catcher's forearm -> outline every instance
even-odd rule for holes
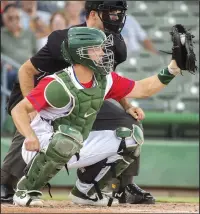
[[[129,102],[127,98],[122,98],[119,102],[122,107],[123,107],[125,111],[132,107],[132,106]]]
[[[23,136],[27,138],[33,136],[35,136],[35,134],[33,130],[30,125],[30,118],[27,111],[19,105],[18,104],[12,109],[11,113],[14,123],[17,129]]]
[[[157,93],[163,89],[176,75],[180,73],[180,69],[177,65],[175,60],[171,60],[171,61],[167,68],[162,70],[157,76],[153,76],[152,79],[147,86],[147,91],[148,97],[149,97]]]
[[[34,133],[31,127],[30,126],[30,117],[29,119],[28,114],[26,114],[20,110],[18,112],[18,109],[13,109],[12,112],[12,117],[15,125],[17,129],[23,136],[27,138],[33,135],[34,135]]]
[[[175,60],[172,60],[170,64],[169,63],[168,68],[163,69],[158,75],[156,75],[143,79],[139,81],[135,81],[135,85],[133,89],[126,97],[137,98],[146,98],[151,96],[159,92],[179,73],[180,73],[180,68],[178,68],[178,67]]]

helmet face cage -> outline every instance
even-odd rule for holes
[[[114,65],[114,55],[113,51],[107,48],[113,46],[113,35],[109,35],[106,40],[104,40],[102,44],[98,45],[89,46],[85,47],[81,47],[77,49],[76,53],[82,58],[91,60],[94,64],[95,66],[100,68],[103,69],[103,74],[106,75],[113,71]],[[92,55],[89,56],[88,51],[88,50],[92,50]],[[103,56],[98,54],[100,53],[100,51],[101,49],[104,53]],[[91,59],[91,56],[94,55],[96,60]]]

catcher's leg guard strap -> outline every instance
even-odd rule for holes
[[[80,141],[81,143],[81,138],[79,132],[75,130],[71,131],[68,126],[62,125],[59,129],[54,135],[46,151],[42,150],[37,154],[33,160],[26,176],[22,179],[20,181],[17,186],[17,190],[37,190],[45,186],[50,179],[55,176],[58,172],[74,154],[80,150],[81,146]]]
[[[94,184],[94,187],[98,195],[99,199],[101,199],[103,198],[99,187],[96,181],[95,180],[96,176],[97,176],[103,167],[105,167],[107,160],[108,159],[103,159],[105,160],[100,161],[97,163],[90,166],[88,166],[84,168],[79,168],[77,171],[77,175],[81,182],[83,182],[89,184]]]
[[[101,190],[102,189],[106,186],[108,181],[112,179],[113,175],[113,169],[112,171],[113,166],[111,166],[111,163],[105,163],[102,162],[100,163],[101,167],[99,167],[99,172],[97,173],[96,171],[95,175],[92,175],[93,173],[94,172],[89,169],[85,168],[79,169],[78,178],[80,179],[76,181],[76,186],[79,190],[81,192],[88,196],[94,195],[93,194],[97,191],[96,190],[94,183],[98,184],[98,188]],[[122,158],[124,157],[120,157],[119,155],[116,156],[118,157],[117,160],[113,163],[112,163],[115,167],[115,171],[117,177],[118,176],[122,173],[122,171],[128,167],[129,164],[130,163]],[[83,179],[86,178],[86,173],[88,178],[91,177],[91,179]],[[106,162],[109,162],[109,158],[108,161]]]

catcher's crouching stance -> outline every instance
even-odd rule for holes
[[[110,198],[106,197],[101,191],[112,177],[119,176],[128,166],[139,155],[141,146],[143,142],[143,134],[140,128],[134,125],[132,129],[123,128],[119,128],[115,131],[98,131],[90,132],[98,110],[100,109],[104,99],[111,98],[118,100],[124,97],[141,98],[150,96],[158,92],[166,86],[176,75],[180,73],[180,69],[177,65],[175,60],[172,60],[170,64],[157,75],[138,81],[130,80],[119,76],[111,71],[114,61],[112,52],[106,48],[112,44],[112,36],[106,38],[105,34],[101,31],[93,28],[81,27],[77,28],[71,28],[68,32],[68,42],[63,42],[62,47],[63,57],[70,62],[73,66],[41,80],[37,87],[25,98],[15,106],[12,112],[13,119],[17,128],[26,139],[23,144],[22,155],[28,166],[27,174],[21,178],[17,185],[16,191],[13,200],[16,205],[25,206],[43,206],[43,202],[40,198],[41,194],[40,189],[45,186],[52,177],[67,163],[68,168],[78,167],[78,180],[75,187],[71,193],[72,201],[79,204],[84,204],[85,201],[89,202],[94,205],[111,205],[113,197],[120,198],[120,191],[113,187],[114,191]],[[39,112],[30,125],[29,120],[28,113],[36,110]],[[108,136],[102,141],[102,134]],[[117,135],[117,139],[112,137]]]

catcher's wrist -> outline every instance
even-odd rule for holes
[[[158,74],[158,78],[160,81],[162,83],[166,85],[176,76],[170,73],[168,68],[166,68],[164,69]]]
[[[125,112],[129,114],[131,109],[134,107],[130,107],[126,109]]]

